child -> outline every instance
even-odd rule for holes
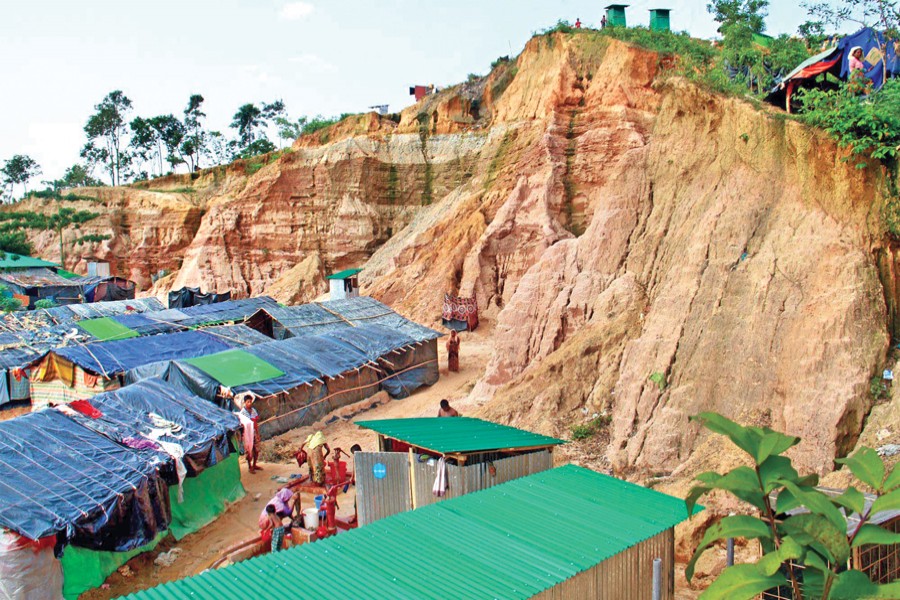
[[[271,552],[276,552],[281,550],[284,537],[284,527],[281,519],[276,513],[276,507],[272,504],[266,505],[264,516],[261,515],[259,524],[261,531],[262,540],[271,542]]]

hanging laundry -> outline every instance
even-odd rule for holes
[[[438,460],[437,467],[437,472],[433,487],[433,492],[434,496],[441,497],[445,495],[448,488],[448,484],[447,481],[448,477],[446,463],[445,459],[442,457]]]
[[[252,455],[255,442],[255,424],[252,419],[239,412],[237,414],[243,428],[242,438],[245,455]]]
[[[70,408],[80,413],[93,419],[96,419],[103,416],[101,412],[97,409],[87,400],[76,400],[69,403]]]
[[[156,440],[162,450],[174,459],[176,468],[176,472],[178,479],[178,502],[183,503],[183,490],[182,483],[186,476],[187,472],[183,459],[185,453],[183,447],[176,443],[172,442],[165,442]]]

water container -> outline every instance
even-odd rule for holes
[[[308,508],[303,510],[305,524],[305,528],[309,530],[316,530],[319,525],[319,514],[317,508]]]
[[[324,500],[324,495],[316,495],[314,498],[316,510],[321,510],[321,506]],[[311,529],[316,529],[313,527],[307,527]]]

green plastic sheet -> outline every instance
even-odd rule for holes
[[[66,548],[61,559],[64,578],[63,593],[66,600],[73,600],[86,591],[100,586],[117,569],[139,554],[153,550],[170,532],[177,541],[189,534],[197,531],[211,522],[226,509],[226,504],[242,498],[245,494],[240,478],[239,454],[233,452],[228,458],[218,464],[203,471],[199,476],[185,479],[183,483],[183,502],[179,503],[177,486],[170,487],[170,496],[172,519],[168,530],[160,534],[151,543],[128,552],[114,552],[98,551],[71,546]]]
[[[210,523],[224,511],[227,503],[233,502],[243,497],[245,492],[241,482],[239,455],[233,452],[229,457],[220,463],[201,472],[199,476],[185,479],[183,483],[183,502],[178,503],[178,486],[170,486],[170,501],[172,516],[169,530],[177,541]]]
[[[242,350],[229,350],[218,353],[189,359],[183,361],[195,366],[214,378],[222,385],[229,387],[254,383],[283,376],[284,372],[259,357]]]
[[[78,596],[86,591],[100,586],[113,572],[132,558],[137,555],[154,549],[169,532],[162,532],[153,541],[148,544],[127,552],[117,552],[99,551],[71,546],[65,548],[61,561],[64,579],[63,586],[63,595],[66,600],[76,600]]]
[[[100,341],[121,340],[136,337],[140,335],[135,331],[107,317],[79,321],[77,325],[95,337]]]

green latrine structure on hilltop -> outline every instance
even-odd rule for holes
[[[257,557],[127,596],[126,600],[168,600],[176,598],[235,600],[258,597],[263,589],[267,597],[325,600],[351,598],[360,600],[392,598],[443,599],[453,598],[559,600],[577,598],[637,600],[674,598],[674,527],[689,517],[683,500],[574,465],[568,465],[521,478],[474,493],[393,516],[320,541]],[[322,584],[327,573],[338,573],[326,586]],[[659,585],[654,591],[654,571]]]
[[[627,27],[625,9],[630,5],[620,4],[612,4],[605,7],[608,26]]]
[[[650,9],[650,29],[653,31],[671,31],[670,17],[671,9],[657,8],[655,9]]]

